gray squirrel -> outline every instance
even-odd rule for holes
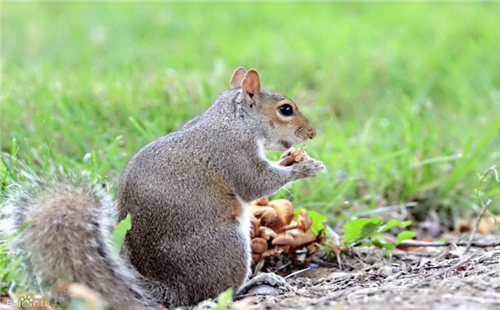
[[[266,150],[284,151],[315,136],[316,132],[294,102],[279,93],[261,87],[258,71],[238,67],[232,76],[229,90],[220,95],[207,110],[187,123],[181,128],[146,145],[133,156],[125,168],[118,186],[116,201],[112,200],[102,188],[65,181],[58,184],[40,181],[10,189],[1,207],[4,217],[2,228],[5,235],[12,236],[22,227],[30,223],[10,241],[10,248],[26,257],[27,272],[51,298],[61,301],[66,300],[59,288],[66,283],[81,283],[102,295],[109,309],[149,309],[160,304],[170,308],[193,305],[206,299],[215,297],[228,288],[241,289],[259,277],[248,282],[251,261],[249,215],[246,208],[250,201],[275,193],[288,183],[304,178],[316,176],[324,167],[320,161],[310,159],[284,167],[268,160],[265,155]],[[121,254],[112,256],[111,232],[120,219],[128,214],[132,217],[132,228],[127,234]]]

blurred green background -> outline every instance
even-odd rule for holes
[[[362,211],[407,202],[418,202],[417,211],[440,210],[444,219],[456,220],[461,211],[475,212],[479,207],[474,195],[481,172],[500,162],[500,39],[498,31],[499,3],[133,3],[25,3],[3,2],[1,17],[2,50],[1,109],[1,150],[30,163],[36,170],[43,172],[47,157],[54,157],[63,167],[104,176],[116,182],[129,157],[150,140],[174,130],[205,109],[228,85],[233,70],[239,65],[260,70],[263,87],[275,89],[293,98],[316,127],[319,136],[308,143],[309,155],[324,161],[328,170],[315,179],[298,182],[277,194],[292,200],[296,206],[305,206],[324,213],[332,220]],[[484,197],[494,198],[493,209],[498,209],[499,185],[489,178],[482,186]],[[3,162],[0,170],[6,187],[9,167]]]

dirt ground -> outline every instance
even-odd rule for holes
[[[340,259],[319,253],[311,257],[307,264],[297,267],[287,257],[279,256],[267,262],[262,271],[282,275],[290,286],[290,291],[281,293],[279,289],[264,285],[265,291],[275,295],[237,296],[230,310],[276,309],[381,310],[417,310],[432,309],[437,310],[460,309],[500,309],[500,234],[476,237],[470,250],[466,252],[467,241],[448,238],[448,246],[418,246],[394,250],[391,257],[387,258],[381,250],[374,248],[355,248],[341,255]],[[201,310],[212,309],[204,302],[190,310]],[[0,309],[13,309],[1,304]]]
[[[290,271],[280,272],[288,267],[282,262],[275,263],[264,271],[275,271],[282,275],[288,274],[286,279],[292,287],[292,291],[273,296],[253,296],[257,309],[367,309],[373,310],[384,309],[500,309],[500,235],[478,237],[474,242],[477,246],[471,247],[469,252],[465,253],[465,247],[453,242],[447,247],[413,247],[406,250],[395,250],[391,259],[387,258],[380,250],[371,248],[356,249],[341,259],[342,269],[337,262],[328,262],[319,257],[315,258],[308,267],[290,274]],[[235,305],[242,304],[238,309],[251,309],[244,305],[251,297],[247,297]]]

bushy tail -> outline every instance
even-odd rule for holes
[[[143,309],[151,306],[152,301],[139,283],[138,275],[125,258],[115,255],[110,236],[117,222],[117,214],[115,204],[103,188],[92,186],[77,186],[67,182],[63,184],[42,184],[42,182],[35,182],[30,185],[13,185],[1,207],[4,219],[1,224],[3,235],[14,236],[23,226],[27,225],[9,242],[9,246],[13,251],[26,258],[27,273],[30,278],[35,280],[41,290],[54,300],[65,303],[69,302],[67,295],[59,293],[62,286],[72,283],[82,284],[101,294],[109,309]]]

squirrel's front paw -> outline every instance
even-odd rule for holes
[[[318,171],[326,169],[322,162],[314,159],[307,159],[309,160],[299,162],[294,164],[291,166],[292,172],[296,179],[298,179],[310,177],[316,177]]]

